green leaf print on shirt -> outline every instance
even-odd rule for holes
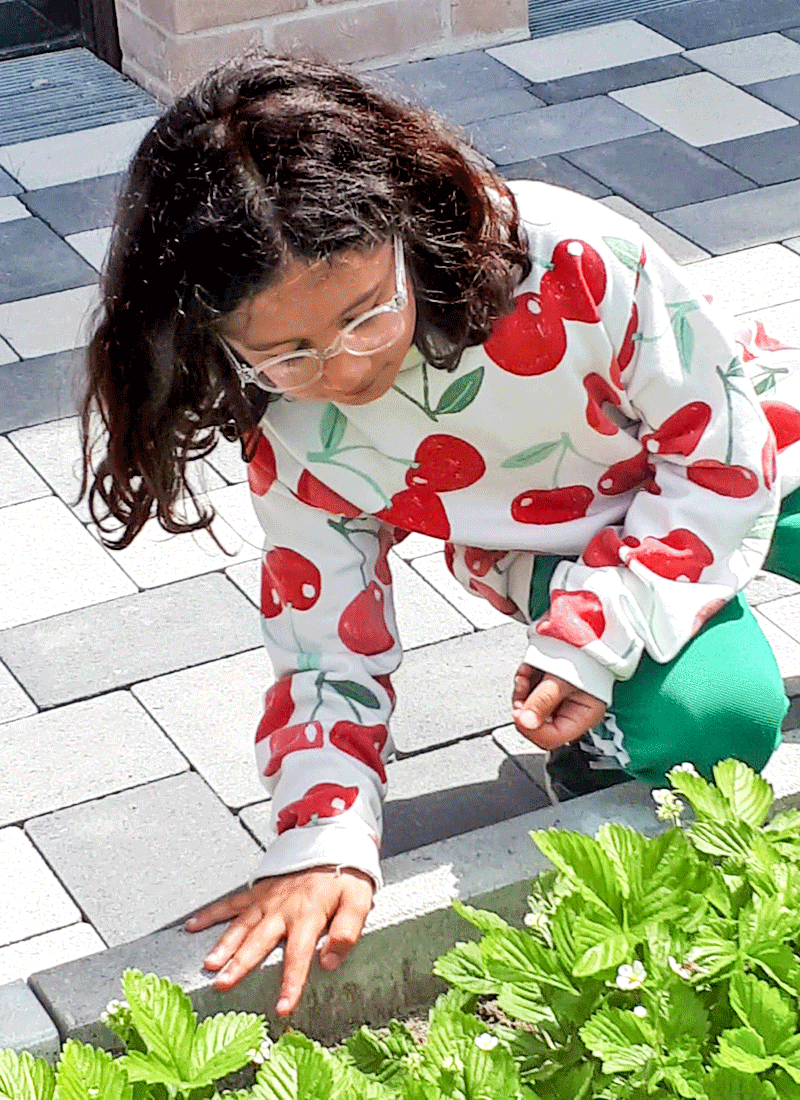
[[[548,442],[536,445],[512,456],[501,463],[501,468],[516,469],[537,464],[543,461],[562,445],[562,439],[554,442]]]
[[[346,699],[352,700],[370,709],[378,709],[380,705],[376,696],[364,686],[354,681],[338,681],[328,680],[327,683],[333,690]]]
[[[319,424],[319,432],[321,444],[324,451],[335,451],[340,444],[347,426],[347,418],[334,404],[327,403]]]
[[[363,450],[373,451],[385,458],[407,467],[415,465],[413,460],[394,457],[378,451],[374,447],[364,444],[355,444],[345,447],[340,446],[348,425],[347,417],[337,406],[330,402],[326,404],[319,423],[319,436],[322,447],[320,451],[308,451],[306,457],[308,462],[329,464],[349,471],[364,480],[378,495],[385,507],[391,507],[391,499],[380,485],[362,469],[340,460],[340,456],[348,452]]]
[[[644,267],[643,260],[643,251],[641,245],[628,240],[614,237],[603,237],[604,242],[618,260],[626,267],[634,272],[638,277],[649,281],[649,277]]]
[[[669,313],[675,341],[684,372],[688,374],[691,370],[695,344],[694,334],[690,323],[687,319],[688,314],[697,310],[699,306],[696,301],[685,301],[676,303],[666,303]]]
[[[460,413],[475,400],[483,382],[484,370],[482,366],[453,381],[441,395],[435,408],[431,407],[430,401],[428,367],[424,361],[421,366],[423,392],[421,401],[395,384],[392,389],[422,410],[429,419],[438,423],[439,416]]]

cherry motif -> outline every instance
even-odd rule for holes
[[[339,637],[348,650],[366,656],[370,656],[385,652],[393,647],[395,641],[386,626],[384,612],[384,595],[377,583],[373,581],[349,603],[340,616],[338,627]]]
[[[727,600],[720,598],[711,601],[698,611],[693,621],[691,631],[692,637],[715,615],[726,606]]]
[[[494,565],[506,556],[507,551],[493,551],[476,547],[465,547],[464,557],[466,568],[476,577],[484,577]]]
[[[631,314],[620,351],[615,360],[616,371],[612,367],[612,378],[615,384],[622,388],[621,374],[631,363],[635,349],[634,337],[638,330],[639,321],[638,306],[634,301]]]
[[[514,601],[509,598],[502,596],[488,585],[474,577],[469,577],[469,587],[471,590],[485,599],[497,610],[506,615],[511,616],[518,614],[519,609]]]
[[[687,479],[719,495],[735,498],[745,498],[753,495],[758,489],[758,479],[754,472],[740,465],[729,465],[714,459],[695,461],[687,470]]]
[[[276,825],[278,835],[294,827],[300,827],[310,824],[317,824],[320,819],[329,819],[344,813],[352,807],[358,796],[358,787],[346,787],[331,783],[320,783],[309,789],[302,798],[285,806],[279,813]]]
[[[317,602],[321,589],[321,575],[316,566],[307,558],[288,548],[276,547],[267,554],[262,565],[261,600],[261,612],[268,618],[276,617],[286,605],[298,611],[308,610]]]
[[[486,353],[493,362],[503,370],[518,376],[531,376],[544,374],[556,368],[563,358],[567,345],[566,331],[562,320],[552,308],[545,307],[538,294],[528,292],[518,295],[513,313],[502,316],[495,322],[492,333],[483,346]]]
[[[765,442],[761,452],[762,469],[765,485],[768,490],[772,488],[777,476],[777,452],[774,440],[770,434]]]
[[[621,398],[615,389],[598,373],[593,372],[583,378],[583,384],[587,394],[586,419],[590,426],[599,433],[608,436],[616,434],[619,430],[619,426],[612,420],[608,416],[603,409],[603,403],[609,403],[618,407],[621,403]]]
[[[610,567],[619,566],[621,559],[620,551],[623,546],[634,547],[640,545],[638,540],[629,535],[621,540],[613,528],[609,527],[598,532],[585,548],[582,557],[585,564],[591,568]]]
[[[693,533],[685,529],[675,529],[660,539],[650,536],[646,537],[642,543],[629,537],[624,540],[625,549],[620,549],[620,556],[627,565],[636,560],[655,574],[671,580],[686,580],[697,583],[704,569],[713,563],[714,557],[709,547]]]
[[[373,677],[384,689],[392,705],[394,705],[396,699],[396,695],[389,674],[380,674]]]
[[[649,455],[646,449],[642,448],[639,453],[628,459],[620,461],[606,470],[597,483],[598,490],[601,494],[609,496],[622,494],[643,486],[647,482],[652,481],[655,471],[649,460]]]
[[[657,430],[642,437],[642,442],[650,452],[664,454],[679,454],[686,457],[694,451],[711,419],[712,409],[706,402],[696,401],[683,406],[665,420]]]
[[[472,485],[482,477],[485,471],[485,462],[476,448],[464,440],[445,434],[434,434],[424,439],[417,448],[415,454],[415,466],[408,469],[405,476],[406,483],[411,489],[415,486],[426,486],[436,492],[452,491]]]
[[[265,710],[258,727],[255,740],[257,744],[278,729],[287,725],[294,709],[294,705],[291,695],[291,677],[284,677],[272,685],[266,693],[265,702]]]
[[[552,269],[547,271],[541,280],[540,291],[542,302],[552,309],[563,319],[589,323],[598,321],[600,317],[597,307],[603,299],[606,288],[606,270],[601,258],[594,248],[581,240],[565,240],[556,245],[552,258]]]
[[[361,726],[349,721],[342,720],[334,724],[329,735],[330,744],[353,757],[378,774],[382,783],[386,783],[386,773],[381,754],[388,737],[388,731],[386,725]]]
[[[514,520],[521,523],[542,525],[568,522],[585,516],[588,508],[594,498],[594,493],[588,487],[580,485],[571,485],[552,489],[531,489],[520,494],[512,501],[511,514]]]
[[[296,496],[305,503],[330,513],[348,518],[354,518],[361,515],[361,510],[347,501],[329,487],[320,481],[309,471],[304,469],[298,482]]]
[[[762,403],[762,408],[773,432],[778,453],[800,440],[800,411],[784,402],[765,399]]]
[[[259,437],[255,452],[247,467],[247,475],[250,488],[253,493],[258,496],[264,496],[276,479],[276,460],[272,446],[260,430]]]
[[[270,777],[279,771],[285,757],[291,753],[312,748],[321,748],[324,742],[322,725],[318,720],[284,727],[274,732],[270,738],[270,745],[271,755],[264,773],[265,777]]]
[[[454,575],[454,569],[455,549],[452,543],[446,542],[444,546],[444,554],[445,562],[449,571]]]
[[[394,494],[390,508],[385,508],[375,514],[378,518],[412,531],[416,531],[436,538],[447,539],[450,534],[450,525],[442,503],[438,495],[431,489],[423,485],[418,485]]]
[[[581,648],[599,639],[603,634],[606,624],[601,602],[595,593],[587,590],[571,591],[554,589],[552,593],[550,608],[545,618],[537,624],[536,632],[541,635],[556,638],[576,647]]]
[[[392,576],[388,560],[388,553],[396,541],[393,531],[389,528],[385,526],[380,526],[378,533],[378,541],[379,553],[374,566],[375,574],[380,582],[387,586],[392,583]]]
[[[798,350],[797,349],[787,345],[767,334],[763,322],[759,320],[756,322],[755,341],[756,347],[762,350],[769,351]]]

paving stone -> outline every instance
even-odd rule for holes
[[[239,539],[224,544],[234,552],[240,559],[246,557],[261,557],[264,545],[264,533],[255,515],[248,486],[245,482],[214,490],[208,494],[208,499],[219,518],[233,530]]]
[[[773,810],[780,811],[796,807],[800,790],[800,743],[787,739],[777,748],[761,775],[772,785],[775,795]]]
[[[75,390],[76,378],[81,365],[82,353],[76,349],[0,365],[0,431],[5,431],[71,416],[77,411],[78,401]]]
[[[206,461],[230,484],[236,484],[247,480],[247,465],[243,460],[241,454],[241,448],[239,443],[231,443],[220,437],[215,448],[208,457]]]
[[[35,705],[4,665],[0,664],[0,729],[3,723],[8,722],[37,713],[37,709]]]
[[[467,591],[453,576],[447,567],[443,553],[439,553],[414,559],[412,568],[424,577],[432,587],[446,599],[471,623],[479,629],[487,629],[509,623],[509,618],[495,608],[486,600]]]
[[[539,108],[530,112],[482,122],[469,128],[474,143],[495,162],[501,166],[537,157],[616,140],[654,130],[658,128],[637,114],[603,96],[596,96],[574,102]]]
[[[796,253],[800,253],[800,237],[797,237],[786,240],[782,242],[785,247],[789,248]]]
[[[40,189],[27,191],[21,199],[30,211],[37,215],[61,237],[112,225],[115,206],[124,177],[121,172]]]
[[[49,488],[32,467],[5,437],[0,437],[0,508],[46,495],[50,492]]]
[[[703,293],[711,295],[715,305],[733,314],[738,314],[800,299],[800,259],[788,249],[778,244],[770,244],[693,263],[686,269]]]
[[[608,24],[576,30],[490,49],[486,52],[533,82],[550,81],[681,52],[680,46],[632,20],[624,20]]]
[[[763,321],[769,334],[781,339],[786,344],[796,348],[800,346],[800,300],[765,309],[760,309],[755,314],[742,314],[742,320],[759,319]]]
[[[795,595],[800,595],[800,585],[779,575],[762,571],[757,574],[744,591],[750,605],[755,606],[784,596]]]
[[[128,693],[116,692],[99,698],[83,701],[0,725],[0,742],[3,746],[3,765],[7,782],[0,787],[0,823],[16,822],[187,770],[187,763],[139,704]],[[43,929],[34,929],[23,934],[30,935]]]
[[[761,188],[753,191],[659,212],[658,218],[677,231],[693,240],[713,254],[718,255],[795,236],[800,232],[800,180]]]
[[[789,116],[800,119],[800,75],[794,75],[778,79],[747,85],[745,91],[763,100]]]
[[[673,39],[689,49],[741,38],[750,35],[778,31],[796,26],[798,21],[797,0],[690,0],[688,2],[637,15],[637,21]]]
[[[564,158],[603,182],[614,192],[626,198],[639,208],[651,212],[752,189],[752,183],[671,134],[663,132],[655,132],[566,153]]]
[[[21,193],[23,189],[18,182],[0,167],[0,196],[16,195]]]
[[[407,560],[423,555],[442,551],[443,541],[418,533],[412,533],[395,545],[390,553]]]
[[[800,742],[800,694],[791,699],[789,710],[783,724],[784,737],[794,743]]]
[[[0,302],[16,301],[96,282],[97,274],[80,256],[38,219],[29,217],[0,224],[0,254],[14,257],[14,264],[0,267]]]
[[[14,196],[7,196],[5,197],[0,197],[0,224],[31,217],[30,213],[24,205]]]
[[[735,85],[742,85],[776,79],[800,73],[800,45],[777,32],[746,37],[689,51],[685,56],[691,61]]]
[[[197,775],[189,772],[28,821],[26,831],[54,867],[91,923],[110,946],[121,944],[178,920],[200,906],[248,881],[261,850]]]
[[[2,925],[0,929],[0,945],[6,945],[33,935],[75,923],[82,918],[75,904],[21,828],[0,829],[0,880],[4,900]]]
[[[71,289],[11,302],[0,302],[0,333],[22,358],[34,358],[85,346],[88,342],[90,317],[97,300],[97,285],[86,285]]]
[[[26,979],[33,973],[105,950],[106,945],[89,923],[82,922],[20,941],[0,949],[0,985]],[[0,1049],[5,1045],[0,1038]]]
[[[112,232],[111,228],[99,228],[69,235],[65,238],[68,244],[83,257],[98,271],[102,270],[109,248]]]
[[[528,82],[480,49],[452,55],[412,62],[377,70],[371,75],[382,81],[387,81],[421,101],[439,106],[454,104],[483,92],[493,93],[505,89],[512,90],[525,88]]]
[[[254,735],[263,711],[264,692],[275,680],[266,651],[262,647],[236,656],[200,665],[135,685],[132,692],[224,803],[236,809],[265,799],[269,796],[259,780],[254,753]]]
[[[516,765],[524,771],[533,782],[545,790],[544,764],[546,756],[545,752],[528,739],[522,736],[513,725],[504,726],[492,732],[492,738],[514,761]],[[549,798],[542,804],[549,805]]]
[[[155,116],[143,118],[0,147],[0,166],[16,179],[28,190],[40,189],[124,171],[140,141],[155,121]]]
[[[425,647],[408,653],[393,678],[398,700],[392,723],[393,735],[399,754],[408,754],[458,740],[467,734],[486,731],[504,724],[509,718],[513,675],[526,650],[526,634],[523,624],[512,623],[494,629],[439,643],[434,647]],[[447,691],[447,708],[442,708],[442,692]]]
[[[402,560],[394,559],[391,563],[395,614],[401,643],[405,652],[463,634],[471,633],[472,625],[451,604],[436,593],[429,583]]]
[[[135,591],[135,586],[62,503],[53,496],[0,508],[0,574],[13,572],[14,584],[6,589],[6,596],[0,608],[0,631],[122,596]]]
[[[789,635],[800,643],[800,593],[787,596],[772,600],[759,606],[760,612],[783,629]],[[800,660],[800,648],[797,655]]]
[[[572,165],[561,156],[555,155],[547,157],[536,158],[504,166],[499,171],[508,180],[526,179],[539,180],[567,188],[594,199],[604,197],[610,193],[606,186]]]
[[[800,178],[800,125],[793,128],[778,130],[708,146],[706,152],[761,185],[768,185]]]
[[[221,574],[211,574],[65,614],[0,633],[0,657],[40,707],[57,705],[254,648],[261,644],[258,620],[249,602]]]
[[[618,213],[634,221],[678,263],[683,264],[708,257],[709,253],[698,245],[670,229],[661,222],[656,220],[634,206],[626,200],[617,196],[611,196],[600,201]]]
[[[10,346],[0,337],[0,365],[3,365],[16,362],[20,359]]]
[[[260,608],[260,586],[261,570],[260,559],[252,559],[237,565],[231,566],[225,570],[225,574],[244,594],[256,608]]]
[[[701,72],[655,83],[611,92],[610,97],[691,145],[702,147],[796,124],[795,120],[710,73]]]
[[[458,125],[463,126],[482,120],[524,112],[542,106],[544,101],[524,89],[505,89],[489,94],[482,94],[468,97],[458,102],[445,105],[442,111],[451,121]]]
[[[782,629],[774,619],[775,613],[774,605],[783,602],[777,599],[754,610],[754,614],[774,653],[789,696],[800,695],[800,646],[795,638]],[[778,616],[783,626],[785,620],[779,609]],[[794,615],[795,621],[797,614],[795,610]],[[798,597],[790,597],[796,601]]]
[[[637,86],[699,71],[698,67],[678,53],[584,73],[556,80],[533,83],[530,87],[531,92],[549,104],[566,102],[595,95],[601,95],[621,88]]]
[[[18,1052],[27,1051],[35,1057],[40,1057],[55,1063],[61,1048],[60,1036],[54,1023],[30,988],[22,981],[15,981],[9,984],[0,986],[0,1049],[14,1050]]]

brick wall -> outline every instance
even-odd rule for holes
[[[378,61],[393,62],[527,38],[527,0],[115,0],[123,58],[123,71],[166,103],[216,62],[253,46],[317,54],[365,68]]]

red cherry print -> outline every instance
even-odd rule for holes
[[[271,602],[273,607],[278,604],[291,607],[301,612],[312,608],[319,598],[321,587],[321,575],[316,566],[308,559],[293,550],[283,547],[276,547],[267,554],[264,561],[262,573],[262,610],[268,618],[277,613],[274,608],[270,615],[263,609],[265,588],[268,577],[272,587]]]
[[[336,722],[330,731],[329,740],[333,746],[353,757],[378,774],[382,783],[386,783],[386,773],[381,754],[388,737],[388,731],[386,725],[361,726],[349,721]]]
[[[385,526],[380,526],[378,534],[378,539],[379,553],[375,563],[375,573],[377,577],[383,584],[389,586],[392,582],[392,577],[390,567],[388,563],[388,554],[395,541],[394,533],[391,529]]]
[[[541,280],[540,293],[543,302],[552,307],[562,319],[586,322],[597,322],[600,316],[597,307],[603,299],[606,287],[606,273],[604,264],[598,253],[588,244],[579,240],[564,240],[555,247],[552,258],[553,269],[547,271]]]
[[[269,619],[278,616],[284,608],[277,585],[271,573],[262,561],[261,574],[261,592],[260,607],[262,615]]]
[[[771,489],[777,476],[777,453],[774,440],[770,435],[765,442],[761,453],[762,468],[766,489]]]
[[[446,541],[444,548],[444,552],[445,562],[449,571],[454,575],[454,567],[455,549],[452,543]]]
[[[361,510],[347,501],[334,491],[320,481],[307,470],[303,470],[298,483],[296,496],[305,503],[336,515],[354,518],[361,515]]]
[[[515,602],[508,598],[503,597],[488,585],[474,577],[470,577],[469,582],[469,588],[474,592],[484,598],[497,610],[506,615],[513,616],[517,614],[519,610]]]
[[[260,430],[258,434],[259,438],[253,457],[248,464],[247,471],[248,480],[251,490],[255,495],[262,496],[266,494],[276,478],[276,461],[272,446]]]
[[[639,540],[629,536],[621,540],[615,530],[609,527],[598,532],[585,548],[582,557],[585,564],[592,568],[620,566],[621,560],[620,550],[624,546],[639,546]]]
[[[699,580],[704,568],[713,563],[714,557],[709,547],[693,533],[685,529],[675,529],[663,538],[648,537],[639,545],[627,551],[622,551],[623,560],[629,564],[633,561],[638,561],[652,572],[667,579],[674,580],[685,579],[695,583]]]
[[[762,401],[762,407],[774,435],[778,453],[800,440],[800,411],[784,402],[769,400]]]
[[[271,755],[264,774],[268,778],[278,772],[285,757],[292,752],[301,751],[312,748],[321,748],[324,742],[322,725],[317,721],[313,721],[285,727],[276,731],[271,735],[270,742]]]
[[[698,612],[693,621],[691,632],[692,635],[696,634],[709,619],[710,619],[726,606],[726,600],[720,598],[711,601],[702,608]]]
[[[754,472],[740,465],[728,465],[713,459],[696,461],[687,468],[687,479],[722,496],[737,498],[745,498],[753,495],[758,490],[758,479]]]
[[[734,337],[735,341],[741,349],[741,354],[743,363],[750,362],[756,358],[756,354],[753,350],[753,333],[749,326],[740,330]]]
[[[664,454],[679,454],[687,457],[694,451],[711,419],[712,411],[710,406],[704,402],[697,401],[685,405],[665,420],[657,430],[642,437],[642,442],[650,452]]]
[[[321,783],[310,788],[301,799],[287,805],[279,813],[276,826],[278,836],[289,829],[317,823],[321,819],[329,819],[344,813],[352,807],[358,796],[358,787],[347,787],[330,783]]]
[[[464,556],[467,569],[476,577],[484,577],[494,565],[506,556],[507,551],[493,551],[475,547],[466,547]]]
[[[485,471],[485,462],[477,449],[464,440],[445,434],[433,434],[419,444],[415,453],[416,466],[408,469],[405,476],[408,487],[425,486],[437,492],[451,491],[472,485],[482,477]]]
[[[389,674],[380,674],[373,677],[385,690],[393,706],[396,700],[396,695]]]
[[[620,396],[602,376],[593,372],[583,378],[583,384],[587,394],[586,418],[590,426],[599,433],[608,436],[616,434],[619,430],[619,426],[607,416],[602,407],[604,403],[609,403],[615,406],[619,406],[621,402]]]
[[[634,354],[635,348],[635,344],[634,337],[638,330],[639,320],[638,307],[635,302],[632,308],[632,312],[616,362],[619,372],[623,371],[629,366]],[[613,378],[616,384],[621,385],[621,380],[618,381],[619,375]]]
[[[634,287],[634,290],[638,289],[639,283],[641,278],[641,274],[645,267],[647,258],[644,244],[641,249],[639,261],[636,272]]]
[[[643,447],[639,453],[631,458],[619,462],[610,467],[601,477],[596,485],[601,494],[609,496],[622,494],[641,487],[647,482],[652,480],[655,470],[649,461],[649,454]]]
[[[265,696],[265,710],[258,727],[255,740],[256,744],[270,735],[276,730],[287,725],[294,709],[294,705],[291,694],[291,677],[284,677],[271,686]]]
[[[370,656],[385,652],[393,647],[394,641],[385,624],[384,605],[384,595],[377,583],[373,581],[348,604],[339,619],[338,630],[339,636],[345,646],[352,652]]]
[[[546,617],[536,626],[536,632],[541,635],[556,638],[574,646],[581,648],[600,638],[605,630],[605,619],[601,602],[595,593],[585,590],[570,592],[556,589],[552,591],[550,608]]]
[[[547,308],[535,293],[524,293],[517,296],[514,312],[498,319],[489,338],[483,345],[486,353],[501,369],[518,376],[542,375],[556,368],[563,358],[567,345],[566,331],[562,319],[551,308]]]
[[[408,530],[443,539],[450,538],[450,525],[440,498],[432,489],[422,485],[397,492],[392,498],[391,507],[376,513],[377,518],[396,524]]]
[[[594,498],[593,490],[581,485],[571,485],[547,490],[530,489],[522,493],[515,498],[511,506],[511,513],[514,520],[521,523],[540,525],[562,523],[585,516],[588,508]]]
[[[765,330],[763,322],[759,320],[756,324],[755,343],[758,348],[765,351],[797,350],[768,335]]]

